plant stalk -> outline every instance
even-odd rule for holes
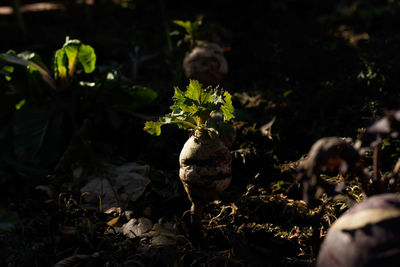
[[[18,0],[13,0],[13,10],[17,20],[18,26],[25,36],[26,32],[26,28],[22,15],[20,7],[20,1]]]

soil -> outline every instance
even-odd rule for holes
[[[337,200],[324,196],[316,209],[311,209],[301,200],[302,194],[296,175],[299,162],[318,138],[329,136],[357,138],[358,133],[386,110],[397,109],[400,97],[398,88],[400,24],[400,4],[396,1],[309,1],[299,0],[253,1],[237,4],[224,0],[202,1],[116,1],[98,0],[92,5],[85,5],[76,1],[51,1],[51,10],[22,9],[23,24],[19,23],[14,15],[0,13],[0,52],[34,50],[49,66],[55,50],[62,46],[67,35],[90,45],[96,50],[98,68],[112,66],[135,83],[155,90],[159,96],[154,102],[139,109],[136,113],[153,118],[170,111],[174,85],[184,89],[188,82],[181,69],[186,45],[176,46],[182,35],[169,35],[173,31],[182,31],[172,20],[194,20],[202,14],[209,40],[219,43],[223,48],[230,70],[219,85],[232,94],[237,117],[232,121],[237,138],[230,148],[233,157],[231,186],[220,196],[220,201],[208,204],[204,211],[201,233],[193,233],[188,224],[190,203],[179,178],[179,153],[189,134],[177,128],[165,127],[161,136],[152,136],[143,131],[145,119],[127,114],[119,114],[119,127],[113,127],[112,122],[91,116],[95,128],[87,138],[89,151],[72,160],[69,166],[61,171],[53,164],[46,175],[31,175],[0,162],[0,227],[0,264],[6,266],[92,266],[314,266],[321,243],[330,225],[350,206],[349,201]],[[151,182],[141,196],[118,211],[108,214],[82,206],[80,189],[89,178],[104,172],[104,162],[117,165],[126,162],[136,162],[150,166],[147,175]],[[149,219],[154,226],[144,234],[129,237],[118,230],[132,218],[138,219],[143,217]],[[394,143],[383,150],[382,171],[390,171],[399,155]],[[347,199],[357,202],[362,199],[357,179],[347,182]],[[131,57],[138,48],[139,61],[136,73],[133,69]],[[2,1],[0,8],[12,6],[13,0]],[[81,113],[76,116],[81,123],[87,114]],[[62,135],[73,138],[69,127]],[[37,2],[20,0],[22,6]],[[366,165],[371,164],[371,157],[366,157]],[[118,216],[117,222],[109,223]]]

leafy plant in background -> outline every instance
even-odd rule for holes
[[[181,46],[183,43],[187,43],[189,47],[189,49],[192,49],[195,45],[197,40],[202,40],[204,33],[203,35],[204,27],[203,20],[203,16],[200,15],[193,21],[174,20],[173,23],[181,27],[184,31],[185,32],[175,31],[170,34],[173,35],[183,35],[182,39],[178,40],[177,45],[177,46]]]
[[[228,147],[220,140],[228,138],[232,141],[234,137],[234,129],[226,122],[234,118],[234,108],[231,100],[231,96],[228,92],[224,92],[218,88],[213,89],[211,86],[204,88],[197,80],[191,80],[185,93],[176,87],[174,97],[174,103],[171,107],[172,112],[162,117],[157,121],[147,121],[144,129],[151,134],[156,135],[160,135],[162,125],[169,124],[174,124],[183,129],[189,129],[193,132],[191,136],[182,148],[179,159],[180,167],[179,175],[190,200],[192,202],[191,213],[191,223],[195,230],[201,229],[201,218],[204,206],[209,202],[218,198],[219,194],[225,190],[229,185],[231,180],[231,156]]]
[[[391,143],[398,143],[400,115],[400,110],[394,110],[390,111],[385,111],[385,116],[377,120],[363,130],[356,140],[355,144],[351,144],[348,140],[344,140],[338,137],[327,137],[319,139],[311,148],[306,159],[302,161],[298,169],[298,180],[302,183],[303,189],[303,199],[314,205],[314,200],[320,197],[324,191],[330,196],[343,193],[344,188],[344,183],[332,184],[321,178],[321,173],[328,171],[338,171],[344,175],[350,174],[358,177],[361,183],[363,193],[367,196],[383,193],[394,192],[398,191],[400,168],[400,159],[398,151],[390,156],[397,161],[394,165],[392,170],[388,171],[382,171],[382,150]],[[368,171],[364,164],[367,154],[372,154],[372,171]]]
[[[74,76],[79,65],[81,66],[85,73],[91,73],[95,70],[96,56],[94,50],[91,46],[82,44],[80,40],[70,40],[67,38],[66,42],[63,47],[55,52],[54,61],[54,75],[56,79],[60,81],[62,88],[66,88],[70,87],[73,81]]]
[[[103,112],[115,115],[119,112],[134,113],[139,108],[151,102],[157,97],[157,93],[148,88],[132,84],[127,80],[123,86],[118,72],[110,69],[93,76],[96,66],[96,55],[93,48],[76,39],[67,38],[63,46],[54,53],[53,61],[51,67],[45,65],[39,55],[33,52],[25,51],[17,54],[13,51],[0,54],[0,105],[0,141],[5,149],[1,150],[0,159],[6,166],[10,166],[21,172],[31,174],[44,175],[49,173],[49,168],[60,160],[75,158],[64,154],[71,153],[80,154],[82,148],[76,142],[82,142],[81,138],[70,138],[83,133],[86,138],[90,138],[90,128],[97,126],[89,122],[93,117],[99,120],[110,119],[110,116],[104,116]],[[64,166],[69,165],[64,161]]]
[[[173,22],[184,30],[183,34],[176,31],[171,33],[173,35],[183,35],[183,38],[177,41],[177,47],[187,44],[184,48],[185,54],[182,65],[186,78],[190,80],[197,80],[205,86],[220,84],[224,77],[228,72],[228,64],[223,54],[224,50],[220,45],[220,39],[217,33],[221,33],[221,28],[214,25],[203,23],[203,16],[199,15],[195,21],[174,20]]]

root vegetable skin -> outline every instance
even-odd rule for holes
[[[186,77],[192,79],[196,79],[205,84],[218,84],[222,80],[223,76],[228,73],[228,65],[226,60],[223,54],[222,48],[217,45],[218,44],[204,42],[201,46],[195,47],[185,58],[183,63],[183,67],[185,72]]]
[[[392,267],[399,266],[400,256],[400,231],[399,227],[400,219],[400,194],[383,194],[373,196],[354,206],[341,216],[330,228],[322,244],[318,257],[316,267],[358,267],[375,266]]]
[[[201,133],[198,131],[190,137],[183,147],[179,157],[180,167],[179,175],[182,182],[191,202],[196,206],[197,205],[203,206],[212,201],[218,199],[219,194],[225,190],[230,184],[232,176],[231,175],[231,155],[229,150],[218,137],[211,137],[206,133]]]

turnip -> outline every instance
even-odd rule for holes
[[[172,112],[162,117],[157,121],[148,121],[145,125],[145,130],[152,134],[157,135],[161,135],[161,126],[165,124],[176,124],[181,128],[191,130],[191,135],[182,148],[179,159],[180,168],[179,175],[190,200],[192,204],[191,210],[191,223],[195,228],[199,228],[203,209],[206,204],[217,199],[220,193],[224,191],[229,185],[231,181],[231,155],[229,150],[222,140],[225,139],[233,138],[233,127],[226,122],[233,118],[234,109],[232,105],[231,96],[228,92],[224,92],[218,88],[213,89],[211,86],[205,88],[196,80],[191,80],[186,92],[182,92],[179,88],[175,88],[174,100],[175,102],[171,108]],[[217,119],[221,117],[224,119]]]
[[[321,178],[320,174],[324,172],[339,172],[344,175],[349,174],[355,175],[359,177],[363,183],[363,189],[365,190],[366,176],[363,169],[363,163],[358,151],[347,141],[338,137],[325,137],[316,141],[311,148],[306,159],[302,161],[299,167],[297,178],[303,187],[303,199],[312,206],[313,202],[325,191],[328,195],[333,195],[341,192],[344,188],[344,183],[336,184],[331,184]]]
[[[388,267],[389,266],[399,266],[400,262],[400,194],[381,194],[369,198],[353,207],[341,216],[330,228],[323,242],[318,256],[317,267],[353,267],[376,266]]]
[[[183,67],[185,74],[187,78],[199,80],[202,84],[213,85],[220,83],[225,75],[228,73],[228,64],[223,54],[223,49],[218,45],[214,43],[206,42],[197,42],[196,48],[195,46],[192,51],[185,56],[183,63]]]

